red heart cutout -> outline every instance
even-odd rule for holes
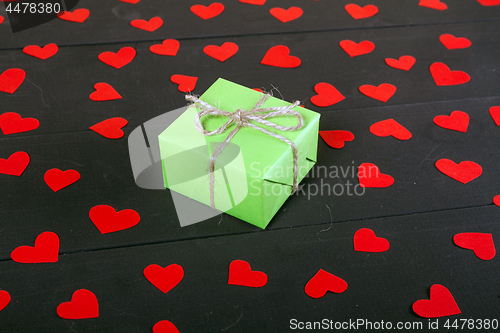
[[[178,84],[178,90],[182,92],[188,92],[188,93],[192,92],[195,88],[198,78],[198,77],[187,76],[183,75],[172,75],[171,78],[171,82]]]
[[[464,184],[469,182],[480,176],[482,173],[482,167],[478,164],[474,162],[470,161],[463,161],[458,164],[448,159],[443,159],[438,160],[435,164],[436,168],[444,174]]]
[[[393,96],[397,89],[393,84],[383,83],[378,86],[368,85],[363,85],[359,87],[359,91],[363,94],[374,99],[384,102],[386,102]]]
[[[120,99],[122,98],[122,96],[118,94],[118,92],[110,85],[106,83],[96,83],[94,86],[95,92],[91,93],[89,96],[90,99],[94,101],[106,101]]]
[[[213,58],[222,62],[226,61],[228,59],[237,53],[239,49],[238,45],[234,43],[230,42],[224,42],[220,47],[216,45],[208,45],[204,47],[203,52],[209,56]]]
[[[285,68],[294,68],[300,66],[301,62],[300,58],[293,56],[289,55],[290,51],[288,47],[283,45],[278,45],[270,48],[266,53],[262,60],[261,59],[261,64],[278,67]]]
[[[239,0],[239,2],[248,4],[257,5],[262,5],[268,0]]]
[[[58,47],[55,43],[46,44],[43,48],[37,45],[30,45],[23,48],[23,52],[28,55],[44,60],[55,55],[58,51]]]
[[[470,81],[470,76],[466,73],[462,71],[451,71],[448,66],[443,63],[437,62],[430,65],[430,72],[437,86],[441,86],[456,85],[466,83]]]
[[[412,68],[416,61],[416,60],[413,56],[405,55],[406,56],[401,56],[398,60],[390,58],[386,58],[385,61],[388,66],[398,69],[408,71]]]
[[[483,260],[490,260],[496,256],[496,252],[492,236],[492,234],[488,233],[458,233],[453,238],[454,243],[458,246],[466,249],[473,250],[477,257]]]
[[[118,212],[112,207],[108,205],[98,205],[91,208],[89,212],[89,216],[92,221],[96,226],[102,234],[109,233],[126,229],[130,228],[136,225],[140,222],[140,217],[138,213],[134,210],[130,209],[126,209]]]
[[[345,99],[345,98],[333,85],[324,82],[320,82],[314,86],[314,89],[317,94],[310,99],[313,104],[320,107],[325,107],[333,105]]]
[[[369,163],[362,163],[358,169],[358,175],[359,183],[361,187],[370,188],[385,188],[391,186],[394,182],[394,178],[389,175],[380,173],[379,168],[375,164]]]
[[[0,24],[3,23],[4,19],[4,17],[2,16],[0,16]]]
[[[233,285],[245,286],[250,287],[261,287],[267,284],[268,280],[267,276],[264,272],[256,271],[252,271],[249,263],[245,261],[241,260],[235,260],[230,263],[229,270],[229,275],[228,284]]]
[[[190,7],[190,10],[196,15],[204,20],[206,20],[217,16],[223,12],[225,8],[223,4],[219,3],[213,3],[208,6],[198,5],[194,5]]]
[[[356,4],[347,4],[346,6],[345,4],[345,9],[349,15],[350,15],[355,19],[362,19],[371,17],[377,14],[378,12],[378,8],[374,5],[369,4],[363,7],[360,6]]]
[[[44,175],[44,180],[49,187],[55,192],[59,191],[59,190],[68,186],[74,183],[80,179],[80,175],[78,171],[70,169],[65,171],[55,168],[48,170]]]
[[[83,23],[88,17],[90,13],[88,9],[82,8],[80,9],[76,9],[73,11],[62,11],[57,14],[57,17],[63,20],[70,21],[70,22]]]
[[[493,203],[496,205],[500,207],[500,195],[496,195],[493,199]]]
[[[0,128],[4,135],[12,134],[17,133],[29,131],[33,130],[39,127],[39,121],[34,118],[22,118],[18,113],[12,112],[7,112],[0,115]]]
[[[98,301],[94,293],[85,289],[81,289],[74,292],[70,302],[65,302],[60,304],[57,308],[57,313],[61,318],[68,319],[82,319],[95,318],[99,317],[99,308]]]
[[[494,106],[489,109],[489,111],[490,115],[494,121],[497,126],[500,126],[500,106]]]
[[[153,333],[180,333],[174,324],[167,320],[163,320],[158,322],[153,326]]]
[[[166,293],[178,285],[183,278],[184,274],[184,270],[181,266],[176,264],[172,264],[164,268],[160,266],[155,264],[151,264],[144,269],[143,273],[147,280],[164,293]]]
[[[150,32],[152,32],[156,30],[162,26],[163,24],[163,20],[159,17],[154,17],[148,20],[148,21],[141,19],[132,20],[130,24],[134,27],[143,30]]]
[[[366,228],[362,228],[355,232],[353,239],[354,247],[354,251],[369,252],[384,252],[390,249],[390,243],[384,238],[376,236],[373,230]]]
[[[11,300],[11,296],[10,295],[7,291],[3,290],[0,290],[0,311],[1,311],[9,304]]]
[[[433,119],[434,123],[440,127],[465,133],[467,130],[469,122],[469,117],[467,113],[460,111],[453,111],[450,116],[442,115],[437,116]]]
[[[122,47],[117,53],[109,52],[109,51],[98,54],[98,59],[104,63],[108,65],[118,69],[124,66],[132,61],[136,55],[136,50],[131,47]]]
[[[0,158],[0,174],[4,174],[17,176],[21,176],[21,175],[27,167],[30,161],[29,155],[26,152],[20,151],[15,153],[14,153],[7,159]]]
[[[344,147],[346,141],[351,141],[354,139],[354,135],[350,131],[342,130],[333,130],[329,131],[319,131],[319,133],[322,138],[330,147],[339,149],[343,147]]]
[[[414,312],[418,315],[425,318],[433,318],[453,315],[462,313],[461,312],[452,295],[447,288],[443,286],[438,284],[433,284],[430,289],[430,300],[419,300],[414,303],[412,307]]]
[[[448,8],[446,4],[441,2],[439,1],[441,0],[420,0],[419,5],[420,6],[438,10],[445,10]]]
[[[303,10],[301,8],[297,7],[294,6],[287,9],[276,7],[269,10],[270,14],[276,18],[277,19],[284,23],[297,19],[303,14]]]
[[[483,6],[496,6],[500,5],[500,0],[476,0]]]
[[[22,246],[18,247],[12,251],[11,256],[12,260],[19,263],[52,263],[58,261],[58,257],[59,247],[60,243],[58,235],[52,232],[46,231],[37,236],[35,242],[34,247],[28,246]]]
[[[359,43],[355,43],[354,41],[348,40],[343,40],[339,42],[340,47],[351,57],[367,54],[371,52],[375,49],[375,45],[373,42],[365,40],[366,41],[362,41]]]
[[[90,127],[90,129],[98,133],[107,138],[112,139],[118,139],[124,136],[124,132],[121,129],[129,123],[126,119],[119,117],[114,117],[103,121],[96,124]]]
[[[140,0],[120,0],[120,1],[133,4],[137,4]]]
[[[8,93],[13,94],[23,82],[26,76],[26,74],[24,70],[16,68],[12,68],[3,72],[0,76],[0,91]]]
[[[153,45],[149,48],[151,52],[159,55],[174,56],[176,55],[180,47],[180,43],[177,40],[173,39],[167,39],[162,42],[162,44],[157,44]]]
[[[439,38],[440,42],[448,49],[458,49],[467,48],[471,46],[471,42],[467,38],[461,37],[458,38],[450,34],[442,34]]]
[[[346,281],[322,269],[320,269],[308,282],[305,287],[305,293],[309,296],[313,298],[319,298],[324,296],[328,291],[336,293],[342,293],[347,289],[348,285]]]

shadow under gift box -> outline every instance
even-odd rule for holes
[[[229,145],[220,153],[215,162],[215,182],[213,187],[215,208],[264,229],[291,193],[293,182],[293,150],[286,142],[249,127],[242,127],[231,140]],[[199,109],[194,105],[189,108],[158,136],[163,171],[164,183],[167,188],[207,205],[210,205],[209,163],[212,152],[229,134],[235,128],[233,124],[224,133],[211,136],[204,136],[194,127],[194,119]],[[304,126],[300,129],[293,131],[282,131],[251,121],[256,125],[278,134],[294,142],[298,150],[298,182],[302,180],[316,162],[319,120],[320,114],[300,107],[292,109],[303,116]],[[219,78],[199,99],[222,110],[233,112],[237,110],[251,110],[262,97],[262,93]],[[205,116],[201,120],[206,130],[213,131],[229,120],[224,116]],[[299,119],[292,115],[267,118],[277,125],[291,127],[297,125]],[[263,104],[261,108],[287,106],[292,104],[270,96]]]

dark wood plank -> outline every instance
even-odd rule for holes
[[[204,20],[191,13],[190,7],[195,4],[209,5],[211,1],[180,1],[166,2],[159,0],[141,1],[135,5],[116,0],[107,2],[82,0],[75,8],[87,8],[91,15],[81,24],[58,19],[34,28],[13,34],[6,21],[0,25],[1,48],[20,48],[32,44],[43,45],[54,42],[59,45],[71,45],[156,40],[162,38],[190,38],[295,32],[400,26],[499,19],[500,15],[500,8],[496,6],[492,7],[481,6],[477,1],[457,1],[447,4],[449,9],[442,11],[418,6],[418,0],[408,0],[404,1],[392,0],[365,2],[359,5],[371,3],[379,7],[379,13],[371,18],[355,20],[345,11],[344,6],[352,2],[348,0],[334,1],[312,1],[290,0],[285,2],[268,0],[263,6],[250,5],[231,0],[220,0],[225,6],[224,12],[215,18]],[[284,24],[269,14],[269,10],[274,7],[286,7],[297,6],[303,9],[304,14],[298,19]],[[164,22],[163,26],[153,32],[144,31],[131,26],[130,22],[135,19],[143,19],[148,20],[153,17],[161,17]],[[0,14],[5,17],[4,6],[1,7]]]
[[[333,224],[221,237],[216,237],[143,246],[60,255],[57,264],[21,264],[10,261],[1,262],[0,287],[11,294],[12,301],[0,314],[2,330],[76,332],[150,332],[153,325],[160,320],[171,320],[181,332],[213,332],[223,330],[230,332],[282,332],[290,330],[290,320],[295,318],[301,321],[320,321],[324,318],[339,322],[360,319],[379,322],[422,322],[426,333],[428,320],[417,316],[410,308],[415,301],[429,298],[430,285],[441,284],[450,290],[463,314],[438,319],[442,326],[446,319],[498,318],[498,292],[496,275],[500,274],[497,256],[489,261],[479,260],[473,252],[454,245],[453,235],[463,232],[490,232],[496,242],[500,234],[498,207],[484,207]],[[100,315],[97,319],[65,320],[57,317],[56,308],[60,303],[69,301],[73,292],[81,287],[92,291],[99,301]],[[174,263],[182,266],[185,273],[183,280],[165,295],[147,281],[141,271],[151,263],[164,267]],[[270,280],[262,289],[227,285],[229,263],[235,259],[246,260],[253,269],[265,272]],[[307,297],[303,287],[320,268],[346,280],[348,289],[340,294],[329,293],[318,299]],[[391,244],[389,251],[379,253],[354,252],[352,238],[359,228],[371,228],[380,237],[386,238]]]

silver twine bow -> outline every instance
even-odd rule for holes
[[[211,207],[215,209],[214,196],[214,187],[215,177],[214,172],[216,159],[229,142],[242,127],[249,127],[278,139],[288,144],[293,149],[293,178],[292,195],[298,188],[298,151],[296,145],[287,138],[251,123],[250,120],[281,131],[293,131],[303,127],[303,119],[301,113],[291,110],[300,104],[299,100],[288,106],[263,108],[261,107],[270,95],[266,93],[255,105],[252,109],[247,111],[239,109],[234,112],[229,112],[221,110],[191,95],[185,95],[186,99],[198,105],[200,111],[196,114],[194,123],[197,130],[202,134],[206,136],[210,136],[220,134],[226,131],[229,126],[234,123],[236,126],[212,154],[209,166],[210,203]],[[215,116],[225,116],[229,120],[214,131],[207,131],[204,127],[200,120],[204,115]],[[296,116],[299,121],[297,125],[292,127],[280,126],[265,119],[278,116]]]

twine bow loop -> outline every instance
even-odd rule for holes
[[[293,131],[303,127],[303,119],[301,113],[291,110],[300,104],[299,100],[288,106],[262,108],[262,106],[270,95],[266,93],[255,105],[252,109],[248,110],[237,109],[235,112],[230,112],[219,109],[191,95],[186,95],[185,98],[197,105],[200,111],[195,116],[194,124],[197,130],[202,134],[206,136],[211,136],[224,133],[232,123],[236,125],[227,137],[217,148],[212,154],[209,166],[210,184],[210,206],[215,209],[214,196],[214,185],[215,179],[214,170],[217,157],[227,145],[237,132],[243,127],[249,127],[278,139],[286,143],[292,148],[293,154],[293,176],[292,195],[298,188],[298,151],[296,145],[291,141],[283,136],[249,122],[252,121],[280,131]],[[213,131],[206,130],[201,121],[202,116],[225,116],[229,120]],[[295,116],[298,120],[297,126],[281,126],[265,119],[281,116]]]

